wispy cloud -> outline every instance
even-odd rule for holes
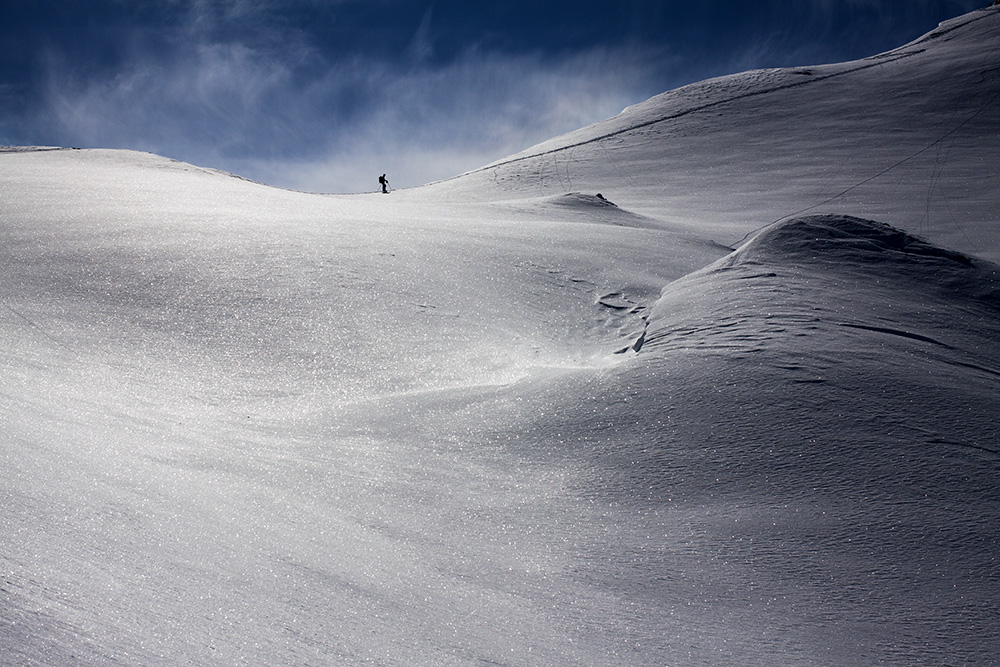
[[[354,191],[371,189],[372,172],[391,171],[398,186],[414,185],[453,175],[555,135],[616,113],[640,95],[658,92],[650,80],[664,64],[664,54],[628,47],[612,50],[601,48],[553,57],[543,53],[503,54],[472,48],[446,63],[432,63],[431,12],[415,30],[410,62],[394,62],[357,55],[332,60],[293,32],[277,25],[253,45],[215,34],[219,19],[194,5],[184,23],[175,27],[165,49],[145,50],[137,38],[117,69],[82,81],[74,80],[72,66],[53,53],[48,62],[47,112],[41,120],[56,135],[87,145],[133,147],[241,172],[252,178],[299,189]],[[232,2],[229,12],[262,12],[261,2]]]
[[[755,24],[755,35],[731,51],[727,65],[736,71],[753,67],[794,64],[818,64],[868,56],[901,45],[933,28],[935,21],[973,11],[985,4],[980,0],[909,0],[902,11],[900,4],[885,0],[803,0],[795,3],[766,3],[762,9],[767,12],[766,19]]]
[[[597,51],[548,62],[539,56],[512,57],[477,52],[445,67],[416,69],[403,73],[388,71],[384,65],[358,65],[353,75],[364,70],[379,89],[371,93],[366,113],[321,134],[323,150],[302,160],[247,163],[248,169],[268,182],[313,190],[365,191],[374,188],[374,176],[388,170],[396,186],[409,186],[438,180],[469,170],[551,137],[613,115],[637,99],[636,90],[649,85],[642,75],[644,58],[638,53],[610,53]],[[325,93],[344,87],[343,81],[337,77],[319,86]]]

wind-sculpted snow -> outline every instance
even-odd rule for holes
[[[825,215],[783,221],[761,231],[732,254],[668,286],[652,313],[645,343],[652,347],[686,344],[677,332],[710,346],[728,338],[728,333],[747,334],[749,329],[767,331],[784,316],[811,329],[820,326],[864,326],[904,331],[909,327],[988,340],[1000,311],[1000,274],[997,265],[938,247],[884,224],[845,216]],[[714,322],[717,329],[711,336],[700,336],[698,327],[675,330],[665,325],[692,307],[703,308],[712,300],[719,301],[719,310],[704,313],[705,322]],[[694,299],[686,298],[692,288],[707,293]],[[933,337],[914,332],[907,337],[929,340]],[[864,322],[852,323],[849,318],[862,313]],[[955,345],[979,351],[979,346]],[[810,298],[810,290],[823,298]],[[786,332],[781,323],[775,329]]]
[[[691,86],[638,105],[615,120],[448,182],[384,195],[322,196],[282,191],[176,161],[134,152],[38,148],[0,151],[0,665],[344,664],[409,665],[998,665],[1000,604],[1000,352],[995,121],[997,9],[957,18],[926,39],[860,63],[757,72]],[[817,202],[827,214],[802,217]]]
[[[808,355],[811,345],[855,345],[854,336],[844,328],[880,334],[877,347],[862,352],[892,355],[900,347],[905,355],[892,368],[930,362],[962,374],[971,367],[984,377],[1000,377],[1000,354],[989,342],[997,336],[1000,323],[1000,266],[935,246],[884,224],[845,216],[825,215],[780,222],[762,231],[730,255],[668,286],[651,311],[642,349],[647,354],[664,354],[674,350],[718,350],[737,357],[759,352]],[[995,437],[988,428],[983,437]]]
[[[1000,538],[995,519],[1000,511],[1000,435],[998,431],[1000,364],[1000,267],[941,249],[882,224],[838,215],[786,221],[763,231],[730,256],[669,285],[651,310],[644,346],[630,361],[599,376],[577,377],[530,396],[542,415],[517,436],[548,457],[572,457],[591,474],[585,494],[617,496],[632,518],[609,530],[608,543],[588,545],[597,584],[612,590],[630,581],[629,597],[642,603],[648,622],[671,632],[663,644],[662,664],[995,664],[1000,639],[993,622],[1000,613],[1000,571],[994,554]],[[726,636],[725,645],[691,651],[708,636]]]

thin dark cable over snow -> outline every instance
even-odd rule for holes
[[[753,234],[770,225],[808,212],[832,202],[896,169],[906,163],[940,144],[946,139],[959,131],[983,112],[1000,98],[1000,91],[966,119],[930,143],[873,175],[846,188],[840,192],[824,200],[775,219],[768,223],[746,234],[737,245]]]
[[[8,304],[3,304],[4,308],[6,309],[24,321],[48,340],[61,347],[68,350],[73,351],[70,347],[50,334],[42,327],[30,318],[25,315]]]

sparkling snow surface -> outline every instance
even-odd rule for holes
[[[0,665],[829,665],[1000,664],[1000,184],[1000,9],[970,13],[895,51],[855,63],[748,73],[688,86],[627,109],[622,115],[449,181],[386,195],[331,196],[287,192],[152,155],[120,151],[6,149],[0,162]]]

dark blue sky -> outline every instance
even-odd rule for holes
[[[133,148],[236,172],[272,184],[321,191],[374,190],[377,175],[386,171],[397,188],[440,179],[480,165],[550,137],[616,114],[625,106],[692,81],[759,67],[806,65],[860,58],[898,46],[934,28],[938,22],[990,4],[985,0],[620,1],[405,2],[393,0],[0,0],[0,143]]]

